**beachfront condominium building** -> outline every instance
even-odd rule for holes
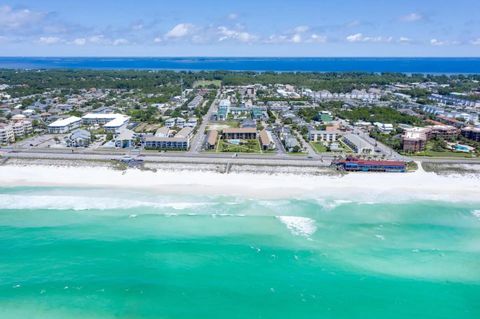
[[[260,145],[264,151],[275,149],[276,146],[273,140],[273,138],[270,131],[262,130],[259,134]]]
[[[256,128],[228,128],[223,130],[223,138],[226,139],[250,140],[257,139],[257,132]]]
[[[188,150],[189,146],[189,139],[185,138],[181,138],[171,137],[165,138],[153,136],[148,136],[145,140],[145,148],[148,149],[171,150]]]
[[[48,125],[48,132],[51,134],[64,134],[69,132],[74,129],[79,128],[82,122],[82,119],[78,117],[73,116],[68,118],[58,120]]]
[[[122,114],[113,113],[109,114],[97,113],[89,113],[82,117],[82,121],[84,125],[102,125],[106,131],[113,132],[117,132],[123,128],[125,128],[131,118]]]
[[[15,142],[15,137],[12,125],[0,124],[0,143],[5,144],[11,143]]]
[[[68,147],[88,147],[90,144],[92,139],[91,137],[91,133],[85,130],[79,129],[77,129],[72,132],[66,139],[66,143]]]
[[[320,142],[329,143],[336,142],[341,135],[341,132],[337,131],[316,130],[310,130],[308,133],[309,140],[315,142]]]
[[[209,150],[212,150],[216,148],[216,146],[218,139],[218,131],[216,130],[210,130],[207,135],[205,148]]]
[[[131,148],[135,146],[135,142],[137,138],[137,134],[134,131],[124,128],[118,132],[116,137],[115,138],[115,147],[120,148]]]
[[[462,136],[463,136],[468,139],[478,142],[480,142],[480,127],[469,127],[462,129]]]
[[[193,129],[189,127],[185,127],[178,132],[174,137],[147,136],[145,139],[145,147],[148,149],[171,150],[188,150],[190,146],[190,141],[193,135]]]
[[[13,129],[15,136],[16,139],[20,138],[31,133],[32,133],[33,129],[32,122],[31,122],[27,120],[20,120],[22,121],[18,121],[13,124]]]
[[[358,135],[352,134],[351,133],[345,135],[343,140],[345,144],[351,148],[355,153],[360,154],[370,154],[374,152],[374,146],[369,143]]]
[[[427,137],[429,139],[434,138],[453,139],[457,137],[459,135],[460,131],[459,129],[453,126],[447,125],[435,125],[431,126],[428,126]]]
[[[402,137],[402,145],[403,151],[408,152],[413,152],[411,153],[419,152],[425,150],[428,138],[429,128],[422,128],[416,127],[414,128],[406,129]]]

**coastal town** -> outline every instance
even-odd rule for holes
[[[316,89],[315,85],[294,84],[298,75],[293,74],[276,82],[263,80],[256,84],[254,75],[250,75],[244,83],[233,85],[227,81],[203,74],[177,73],[171,78],[147,89],[120,84],[90,87],[77,85],[83,75],[69,74],[72,88],[63,83],[56,87],[32,88],[31,71],[22,71],[13,76],[11,71],[3,71],[0,81],[0,155],[4,158],[54,158],[118,160],[134,165],[145,161],[213,163],[224,163],[228,166],[242,160],[251,165],[262,164],[281,166],[332,166],[339,170],[352,171],[404,172],[413,168],[412,162],[426,160],[475,161],[480,154],[480,90],[477,77],[400,77],[398,81],[388,81],[378,74],[368,81],[359,80],[354,86],[335,87],[335,82],[329,84],[333,89]],[[143,75],[125,73],[118,82],[126,82]],[[159,78],[173,76],[156,72]]]

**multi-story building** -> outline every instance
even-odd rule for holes
[[[17,139],[29,134],[33,131],[33,127],[31,122],[26,120],[21,120],[23,121],[17,121],[17,122],[13,124],[13,129],[15,136]]]
[[[260,145],[264,151],[268,150],[273,149],[275,148],[275,144],[272,137],[271,132],[264,130],[262,130],[259,134]]]
[[[48,132],[51,134],[64,134],[69,132],[76,128],[80,127],[81,123],[82,123],[82,119],[78,117],[73,116],[68,118],[58,120],[48,125]]]
[[[11,143],[15,142],[15,137],[13,127],[10,125],[0,124],[0,143],[4,144]]]
[[[195,109],[199,107],[203,101],[203,97],[200,95],[196,95],[193,100],[189,102],[188,107],[190,109]]]
[[[468,127],[463,129],[462,129],[461,133],[464,137],[477,142],[480,142],[480,127]]]
[[[344,143],[350,147],[355,153],[360,154],[370,154],[374,152],[374,146],[369,143],[365,140],[359,136],[354,134],[346,134],[343,139]]]
[[[429,139],[432,138],[437,138],[450,139],[455,138],[459,135],[460,131],[459,129],[453,126],[447,125],[434,125],[428,127],[429,131],[427,132],[427,136]]]
[[[250,140],[257,139],[257,132],[256,128],[228,128],[223,130],[223,138],[226,139],[231,139]]]
[[[149,136],[145,138],[145,147],[148,149],[178,150],[188,150],[190,146],[190,141],[193,135],[193,129],[189,127],[186,127],[181,130],[173,137]]]
[[[315,142],[325,142],[327,143],[336,142],[341,135],[341,132],[337,131],[314,130],[313,130],[310,130],[308,133],[309,140]]]
[[[405,131],[402,137],[402,143],[403,151],[408,152],[419,152],[425,150],[428,138],[429,128],[412,128]]]
[[[89,113],[82,117],[82,121],[84,125],[103,125],[106,131],[113,132],[118,132],[128,124],[130,117],[126,116],[122,114],[112,113],[108,114],[100,113]]]

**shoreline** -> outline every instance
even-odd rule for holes
[[[64,187],[81,187],[143,190],[168,195],[228,196],[261,199],[288,199],[305,198],[360,201],[364,202],[420,200],[427,200],[453,202],[480,202],[480,175],[474,174],[444,175],[426,171],[421,167],[416,173],[373,173],[333,174],[302,174],[300,170],[261,172],[252,170],[236,171],[225,174],[210,170],[206,166],[190,165],[177,166],[173,165],[156,168],[119,170],[102,163],[95,164],[82,162],[60,164],[49,162],[13,162],[0,165],[0,185],[4,187],[41,186]]]

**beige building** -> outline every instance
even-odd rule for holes
[[[13,129],[14,128],[10,125],[0,124],[0,143],[4,144],[11,143],[15,142],[15,137]]]

